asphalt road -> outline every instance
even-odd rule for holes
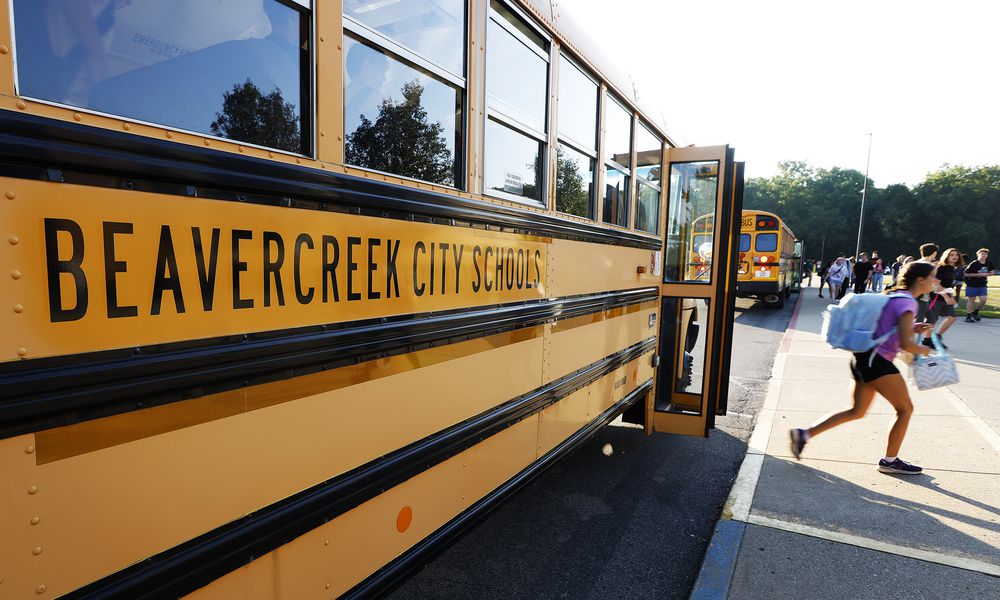
[[[788,325],[796,295],[780,310],[767,310],[750,300],[737,300],[729,409],[708,439],[659,434],[647,438],[640,430],[610,425],[551,468],[390,596],[395,600],[467,598],[481,600],[518,598],[625,599],[686,599],[696,579],[710,536],[746,451],[746,445],[765,394],[769,374],[779,342]],[[609,458],[600,451],[607,442],[615,451]]]

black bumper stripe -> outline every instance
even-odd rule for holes
[[[118,352],[13,362],[0,365],[0,438],[51,428],[167,403],[255,383],[290,377],[382,356],[407,353],[420,346],[458,341],[583,315],[654,299],[658,296],[655,287],[451,312],[428,316],[414,316],[384,323],[380,320],[361,322],[337,329],[319,327],[261,334],[254,337],[200,341],[194,347],[177,349],[172,346],[144,348],[136,355]]]
[[[318,485],[72,592],[64,597],[78,599],[147,599],[183,596],[320,526],[416,475],[474,446],[483,440],[528,417],[609,373],[655,349],[656,338],[649,338],[520,397]],[[542,469],[563,452],[556,452],[595,427],[596,420],[541,459]],[[639,388],[648,389],[651,381]],[[509,489],[512,484],[508,482],[502,489]],[[637,391],[629,397],[640,397]]]

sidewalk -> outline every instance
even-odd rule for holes
[[[849,353],[829,348],[819,335],[827,299],[819,299],[815,287],[804,289],[775,360],[770,385],[741,470],[718,523],[690,599],[694,600],[793,599],[823,600],[948,598],[1000,599],[1000,320],[985,319],[976,324],[956,323],[945,337],[958,366],[961,382],[956,386],[923,392],[910,387],[915,409],[900,456],[926,469],[918,477],[879,474],[874,465],[882,455],[895,411],[878,395],[866,418],[848,423],[811,440],[798,462],[789,451],[788,428],[809,426],[826,414],[850,406]],[[905,376],[909,368],[896,362]]]

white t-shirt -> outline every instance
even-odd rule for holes
[[[850,267],[846,261],[838,265],[835,261],[828,271],[828,279],[834,283],[841,283],[850,273]]]

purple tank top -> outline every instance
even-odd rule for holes
[[[918,306],[917,301],[910,294],[905,297],[894,297],[889,300],[882,312],[875,331],[875,338],[886,334],[891,330],[896,330],[900,316],[908,312],[916,314]],[[900,343],[898,331],[895,331],[878,349],[878,354],[891,362],[899,351]]]

